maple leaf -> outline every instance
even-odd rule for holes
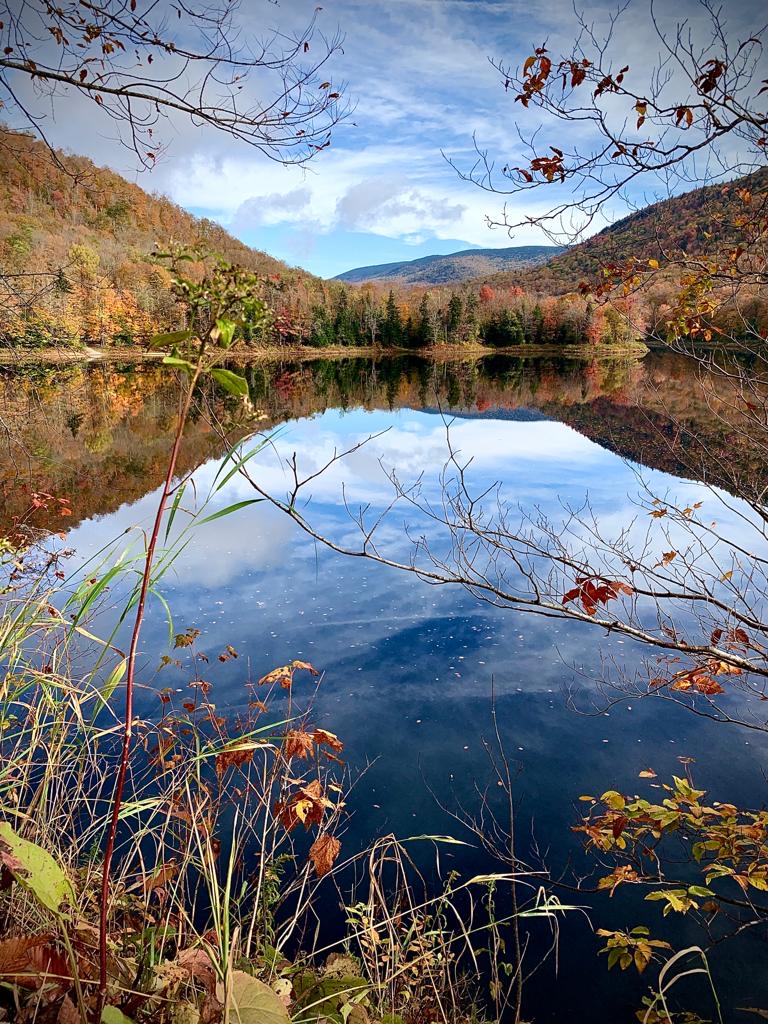
[[[577,577],[575,587],[565,593],[562,599],[564,605],[578,599],[587,615],[594,616],[600,604],[606,604],[611,600],[615,599],[621,594],[630,595],[634,594],[634,588],[628,584],[621,581],[610,581],[597,577]]]
[[[270,685],[277,684],[286,689],[290,689],[292,684],[293,672],[291,666],[285,665],[274,669],[258,680],[258,685]]]
[[[315,740],[311,734],[302,730],[289,730],[286,734],[284,739],[283,750],[285,757],[289,759],[293,757],[306,758],[311,757],[314,751],[314,744]]]
[[[313,864],[318,877],[322,877],[330,871],[339,854],[341,847],[340,841],[331,835],[322,835],[315,840],[309,851],[309,857]]]
[[[332,808],[336,805],[325,797],[322,785],[317,779],[297,790],[287,802],[278,801],[275,805],[274,812],[289,833],[301,821],[307,830],[313,824],[320,824],[327,808]]]
[[[235,740],[222,749],[215,757],[215,768],[217,776],[220,781],[227,768],[232,767],[238,767],[249,762],[253,758],[254,744],[252,743],[244,744],[242,740]]]
[[[336,735],[320,728],[316,728],[313,734],[313,738],[318,745],[322,744],[329,747],[334,751],[338,753],[343,750],[343,744]]]

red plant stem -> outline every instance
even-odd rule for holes
[[[124,728],[119,769],[112,800],[112,810],[102,871],[99,931],[99,995],[96,1020],[98,1020],[106,998],[108,977],[107,968],[108,907],[111,866],[115,846],[118,823],[129,762],[132,736],[133,702],[136,656],[151,575],[151,571],[163,515],[169,498],[181,443],[195,387],[201,371],[199,362],[186,392],[185,400],[180,412],[163,488],[146,552],[135,619],[126,664],[126,682]]]

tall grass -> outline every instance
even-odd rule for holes
[[[107,1020],[112,1009],[135,1021],[248,1020],[237,1006],[243,974],[282,1019],[308,1023],[321,1020],[462,1021],[477,989],[467,981],[505,923],[480,912],[490,885],[510,885],[512,873],[462,880],[451,875],[439,894],[430,893],[411,856],[412,845],[388,836],[349,856],[339,856],[350,778],[341,757],[343,741],[311,724],[312,665],[297,661],[244,684],[242,706],[236,718],[218,713],[207,683],[199,678],[197,630],[175,636],[174,658],[189,660],[191,681],[182,693],[159,688],[156,712],[133,721],[137,742],[120,811],[107,903]],[[7,587],[0,600],[0,816],[16,841],[25,841],[48,857],[40,872],[65,879],[71,894],[53,911],[40,898],[35,870],[27,878],[0,837],[4,881],[0,893],[0,974],[18,1020],[93,1020],[98,1008],[98,936],[104,846],[110,823],[115,773],[120,763],[123,726],[118,711],[126,661],[114,635],[99,640],[94,620],[100,603],[126,583],[122,621],[136,602],[137,560],[127,549],[87,567],[87,581],[68,582],[61,555],[48,554],[33,538],[17,539],[0,556]],[[160,554],[160,565],[169,565],[186,536],[182,530],[176,545]],[[214,653],[226,661],[237,656],[233,648]],[[171,657],[158,651],[158,664]]]

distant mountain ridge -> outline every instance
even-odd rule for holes
[[[351,283],[388,280],[407,285],[418,284],[439,285],[468,280],[490,274],[540,265],[564,251],[564,247],[549,245],[534,245],[494,249],[468,249],[445,255],[432,255],[409,261],[403,261],[352,269],[339,275],[334,279]]]

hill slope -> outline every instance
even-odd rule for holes
[[[337,276],[336,280],[357,283],[370,281],[389,280],[405,285],[416,284],[438,285],[454,283],[498,272],[539,265],[563,250],[561,246],[525,246],[497,249],[469,249],[446,255],[434,255],[412,260],[353,269]]]
[[[59,167],[45,146],[31,137],[0,128],[0,344],[74,344],[85,342],[128,344],[175,325],[178,315],[169,287],[170,275],[147,256],[159,246],[198,244],[267,279],[266,290],[314,292],[321,284],[320,280],[245,245],[211,220],[196,218],[163,196],[150,194],[111,171],[78,156],[58,154]]]
[[[562,252],[534,271],[504,271],[495,275],[479,274],[496,287],[515,285],[540,294],[559,295],[576,289],[581,281],[592,277],[606,264],[633,256],[643,260],[656,258],[663,262],[664,252],[677,251],[690,254],[703,254],[720,250],[726,245],[740,241],[743,233],[738,222],[746,210],[737,195],[737,190],[747,188],[764,203],[768,197],[768,167],[729,183],[703,187],[653,204],[615,222],[581,243]],[[749,213],[755,215],[756,202]]]

